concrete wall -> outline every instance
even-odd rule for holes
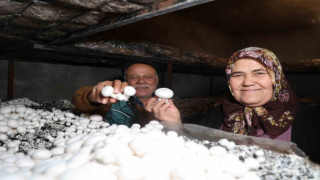
[[[119,40],[131,42],[150,42],[162,45],[170,46],[178,48],[183,52],[195,52],[212,54],[217,57],[228,58],[234,49],[232,49],[233,39],[229,34],[219,31],[183,17],[174,13],[170,13],[141,21],[99,34],[99,36],[94,38],[100,40]]]
[[[104,67],[85,66],[62,64],[39,63],[15,61],[14,86],[14,98],[21,98],[25,97],[36,100],[47,101],[51,101],[63,99],[71,99],[75,91],[82,86],[93,85],[101,81],[119,79],[122,77],[120,69]],[[213,93],[220,93],[224,91],[220,84],[224,84],[225,80],[219,80],[219,78],[214,78],[212,81],[210,76],[195,75],[189,74],[183,74],[173,73],[173,89],[175,93],[175,97],[205,97],[209,96]],[[0,99],[7,99],[7,61],[0,61],[1,79]],[[160,73],[159,77],[160,81],[158,86],[161,87],[165,84],[164,81],[165,73]],[[213,83],[214,87],[210,89],[210,83]]]
[[[266,48],[274,52],[281,62],[291,62],[301,60],[305,60],[320,59],[320,38],[319,34],[320,30],[320,26],[319,28],[301,30],[286,32],[277,32],[265,34],[255,35],[250,34],[239,36],[234,39],[234,51],[236,51],[246,47],[254,46]],[[320,72],[318,73],[312,73],[286,74],[287,79],[299,97],[320,97]]]
[[[201,97],[216,96],[225,93],[228,89],[225,75],[213,76],[195,75],[189,74],[175,73],[173,76],[173,81],[172,88],[175,93],[178,97]]]
[[[320,29],[309,29],[302,31],[282,32],[260,35],[229,36],[225,34],[203,26],[200,26],[202,30],[196,31],[194,27],[198,24],[184,20],[182,21],[192,26],[191,30],[182,31],[181,35],[167,26],[162,28],[168,28],[168,32],[160,27],[155,25],[150,25],[150,29],[147,28],[144,38],[151,40],[152,32],[162,38],[158,38],[159,44],[163,38],[172,38],[174,35],[180,38],[171,40],[171,44],[179,44],[183,48],[190,48],[196,51],[209,52],[214,49],[213,54],[217,54],[226,59],[232,52],[248,46],[258,46],[267,48],[275,52],[281,61],[291,61],[303,59],[315,59],[320,57],[320,37],[317,35]],[[121,78],[121,73],[119,69],[105,67],[83,66],[77,65],[21,62],[15,61],[14,98],[26,97],[33,99],[47,101],[62,99],[71,99],[75,90],[82,86],[89,85],[93,85],[100,81],[110,79]],[[218,95],[228,90],[225,77],[223,75],[214,77],[192,74],[185,74],[173,73],[173,89],[176,97],[205,97],[214,95]],[[299,97],[320,97],[320,73],[304,73],[302,74],[286,74],[288,80]],[[0,60],[0,99],[6,99],[7,95],[7,74],[8,62],[4,60]],[[174,22],[169,18],[167,23],[172,25]],[[130,29],[135,32],[135,27],[127,27],[126,30]],[[185,43],[198,38],[199,40],[192,43]],[[183,17],[175,16],[171,19],[180,19]],[[165,19],[159,16],[158,20],[163,22]],[[161,74],[160,78],[164,80],[165,74]],[[177,23],[177,27],[182,26],[182,23]],[[163,86],[164,82],[160,81],[160,86]],[[160,35],[155,32],[163,32]],[[185,40],[180,37],[186,36]],[[193,36],[191,31],[195,31]],[[206,33],[201,35],[201,31]],[[208,42],[205,41],[208,36]]]
[[[7,87],[8,71],[8,61],[2,60],[0,60],[0,99],[6,99],[7,95]]]
[[[39,63],[29,62],[23,62],[15,61],[14,98],[21,98],[25,97],[36,100],[45,101],[51,101],[63,99],[68,99],[70,100],[75,91],[82,86],[93,85],[101,81],[111,79],[111,80],[121,78],[121,72],[119,69],[103,67],[84,66],[60,64]],[[172,88],[175,93],[175,97],[205,97],[214,96],[222,94],[228,90],[225,75],[215,76],[209,76],[189,74],[174,73]],[[313,74],[309,73],[305,73],[303,74],[287,74],[286,77],[299,97],[320,97],[320,73]],[[8,62],[1,60],[0,63],[0,99],[5,100],[7,97],[7,72]],[[165,76],[165,73],[161,73],[159,87],[163,86],[164,84],[163,80]]]
[[[115,69],[104,67],[83,66],[60,64],[39,63],[31,62],[25,62],[15,61],[14,86],[14,98],[19,98],[26,97],[32,99],[46,101],[50,101],[62,99],[71,99],[73,93],[80,87],[88,85],[93,85],[98,82],[102,81],[106,79],[113,79],[121,77],[121,72],[119,69]],[[6,99],[6,90],[7,92],[6,84],[3,85],[5,86],[1,86],[0,95],[1,93],[1,99]],[[7,75],[2,76],[2,70],[1,72],[1,82],[6,81]],[[1,68],[5,69],[5,61],[1,61]]]
[[[234,47],[235,51],[247,47],[252,46],[256,46],[266,48],[272,51],[276,54],[280,61],[287,62],[295,61],[299,60],[303,60],[320,59],[320,38],[319,34],[320,30],[320,26],[319,28],[308,29],[295,31],[285,32],[278,32],[259,35],[250,35],[250,34],[237,37],[235,43]]]

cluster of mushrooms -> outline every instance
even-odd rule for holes
[[[106,180],[192,180],[196,179],[203,180],[215,179],[234,180],[257,180],[262,179],[261,171],[266,161],[266,151],[258,147],[252,152],[256,155],[247,155],[240,159],[235,150],[243,153],[235,143],[226,139],[221,139],[214,145],[208,147],[208,143],[200,143],[179,135],[173,131],[164,131],[164,126],[157,121],[152,121],[143,127],[138,124],[133,124],[130,128],[124,125],[111,125],[105,121],[102,116],[95,114],[82,114],[78,116],[69,111],[64,111],[54,108],[50,111],[28,107],[24,99],[24,104],[18,99],[0,104],[0,179],[5,180],[88,180]],[[320,177],[319,172],[309,170],[308,178],[311,175],[316,179]],[[130,87],[123,95],[125,97],[133,94]],[[173,92],[167,96],[161,98],[172,98]],[[109,91],[108,96],[112,96],[113,92]]]

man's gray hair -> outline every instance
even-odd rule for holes
[[[127,73],[127,69],[131,66],[135,64],[145,64],[150,66],[155,70],[156,74],[156,78],[158,79],[158,69],[157,65],[153,64],[155,63],[149,62],[136,62],[132,63],[128,63],[124,65],[121,69],[122,73],[123,73],[123,77],[124,81],[127,81],[127,76],[126,78]]]

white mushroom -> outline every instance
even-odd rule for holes
[[[276,174],[282,175],[281,165],[285,167],[287,172],[294,168],[293,180],[304,172],[302,179],[310,175],[316,179],[320,177],[318,169],[303,169],[308,164],[304,163],[302,170],[296,168],[299,161],[304,162],[301,157],[290,154],[294,159],[294,163],[288,163],[283,157],[288,155],[274,156],[281,158],[275,160],[271,152],[253,146],[249,149],[237,145],[226,139],[222,139],[218,142],[212,143],[208,141],[198,144],[198,141],[186,141],[184,137],[173,131],[159,131],[165,127],[157,121],[151,121],[143,127],[138,124],[134,124],[129,128],[123,125],[111,125],[103,121],[103,117],[99,115],[82,114],[81,117],[70,112],[61,111],[53,108],[52,112],[42,110],[24,109],[12,102],[11,105],[5,106],[0,101],[0,106],[9,108],[8,113],[0,115],[0,140],[3,144],[0,148],[0,179],[56,180],[108,179],[108,180],[125,179],[157,180],[168,179],[217,179],[240,180],[258,180],[260,175],[264,175],[266,167]],[[62,131],[58,130],[56,139],[51,133],[56,131],[45,132],[41,138],[48,139],[45,143],[39,142],[38,147],[30,146],[31,149],[24,149],[29,144],[25,141],[15,140],[17,136],[12,136],[13,132],[32,137],[30,132],[37,133],[36,126],[41,127],[44,123],[65,126]],[[27,150],[26,154],[17,151],[17,147]],[[50,151],[42,148],[49,144],[53,147]],[[60,117],[64,117],[64,121],[58,121]],[[21,111],[21,116],[17,117],[19,111]],[[279,166],[279,162],[285,162]],[[208,149],[207,145],[212,147]]]
[[[155,95],[158,97],[158,101],[160,101],[162,99],[168,99],[172,98],[174,94],[172,90],[168,88],[159,88],[155,91]],[[166,100],[166,104],[168,101],[169,100]]]
[[[114,93],[109,96],[115,99],[118,99],[118,94],[119,94],[121,93],[115,94]]]
[[[221,146],[227,147],[229,145],[229,141],[226,139],[221,139],[218,141]]]
[[[7,120],[6,119],[4,120],[0,120],[0,126],[7,126]]]
[[[27,130],[24,126],[19,126],[18,125],[17,130],[19,134],[24,134]]]
[[[264,156],[264,154],[265,154],[263,150],[257,150],[255,153],[255,155],[259,157]]]
[[[15,161],[15,165],[19,167],[20,168],[29,167],[33,167],[35,164],[35,162],[28,156],[19,158]]]
[[[118,93],[116,97],[117,100],[122,101],[127,101],[128,99],[126,96],[120,93]]]
[[[5,106],[0,108],[0,113],[3,114],[7,114],[11,113],[11,109],[12,110],[9,106]]]
[[[51,152],[52,156],[60,155],[64,154],[64,148],[62,147],[56,147],[52,149],[51,148]]]
[[[9,137],[5,134],[0,134],[0,141],[6,141],[8,138]]]
[[[31,159],[38,160],[42,160],[47,159],[51,157],[51,152],[48,150],[44,149],[41,149],[37,150],[34,152],[33,153],[31,157],[33,158]]]
[[[244,162],[247,166],[248,165],[249,168],[253,170],[257,170],[259,168],[260,164],[258,160],[253,158],[248,158],[244,160]]]
[[[101,90],[101,94],[105,97],[110,97],[113,93],[113,87],[111,86],[107,86],[105,87]]]
[[[128,86],[124,88],[124,96],[128,99],[130,98],[128,97],[135,95],[136,91],[136,89],[135,88],[131,86]]]
[[[7,126],[13,128],[17,128],[19,125],[17,120],[13,119],[9,119],[7,122]]]
[[[65,116],[70,118],[74,118],[76,116],[72,113],[68,112],[65,114]]]
[[[103,119],[104,118],[100,115],[98,114],[94,114],[92,115],[88,118],[92,121],[102,121]]]
[[[82,141],[78,140],[75,141],[67,145],[66,149],[65,147],[65,152],[70,153],[74,153],[78,151],[81,147],[83,143]]]
[[[17,106],[15,110],[17,113],[23,113],[28,109],[24,106],[20,106],[22,105],[18,106]]]
[[[90,122],[91,121],[87,118],[81,117],[79,120],[80,124],[89,124]]]
[[[105,97],[111,97],[120,101],[126,101],[130,98],[129,97],[134,95],[136,91],[132,86],[128,86],[124,88],[124,94],[119,93],[115,94],[114,95],[114,90],[112,86],[108,86],[104,87],[101,91],[101,94]]]
[[[227,153],[226,149],[220,146],[214,146],[209,149],[211,155],[214,156],[222,156],[226,154]]]
[[[224,160],[221,162],[221,166],[224,171],[234,176],[239,178],[244,176],[249,170],[249,166],[247,166],[242,162],[239,159],[236,155],[232,154],[228,154],[224,156]]]
[[[7,133],[10,129],[8,126],[4,125],[0,125],[0,133]]]

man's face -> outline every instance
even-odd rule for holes
[[[158,78],[155,70],[153,67],[146,64],[134,64],[130,66],[129,66],[126,71],[126,75],[127,83],[131,86],[132,86],[136,89],[136,93],[135,96],[139,99],[143,99],[151,97],[156,88],[158,84]]]

